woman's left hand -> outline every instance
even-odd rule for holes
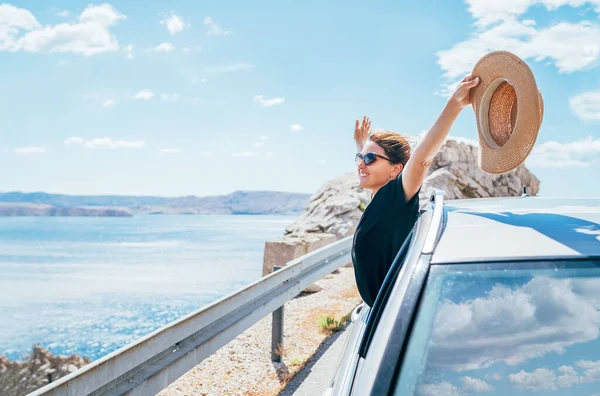
[[[478,85],[479,81],[479,77],[473,77],[469,74],[460,82],[453,95],[450,99],[462,108],[466,106],[471,104],[470,95],[470,89]]]

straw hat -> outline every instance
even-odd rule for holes
[[[472,76],[481,78],[479,84],[470,91],[472,105],[476,116],[480,146],[478,159],[480,168],[488,173],[497,174],[507,173],[523,163],[533,148],[543,119],[543,102],[533,74],[525,62],[513,54],[505,51],[498,51],[487,54],[478,61],[472,72]]]

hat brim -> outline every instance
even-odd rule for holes
[[[480,146],[478,160],[480,168],[486,172],[494,174],[501,174],[509,172],[524,163],[534,146],[543,117],[543,101],[532,72],[526,63],[513,54],[505,51],[496,51],[483,56],[473,69],[472,76],[481,78],[479,84],[470,91],[471,102],[476,116]],[[508,82],[516,92],[516,117],[510,137],[503,146],[498,145],[491,136],[489,129],[489,113],[491,96],[502,82]]]

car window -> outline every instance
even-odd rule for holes
[[[517,395],[524,394],[587,395],[600,393],[600,261],[589,261],[576,264],[568,263],[442,265],[432,266],[405,353],[394,395]]]
[[[415,231],[411,231],[401,246],[395,259],[387,273],[379,292],[371,309],[367,321],[363,338],[359,350],[359,356],[365,357],[371,340],[373,336],[382,313],[400,271],[407,256],[408,248],[412,240]]]

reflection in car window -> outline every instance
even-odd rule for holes
[[[489,265],[463,265],[432,266],[414,327],[411,333],[395,394],[400,395],[501,395],[524,394],[585,395],[600,393],[600,261],[555,267],[545,269],[516,269],[508,267],[500,269],[501,264]]]

